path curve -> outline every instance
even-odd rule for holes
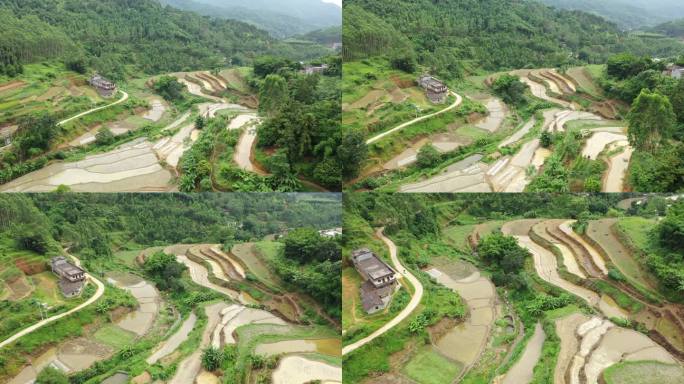
[[[121,90],[120,92],[123,94],[122,98],[117,101],[107,105],[99,107],[86,111],[57,123],[57,125],[63,125],[71,121],[79,118],[86,115],[102,110],[119,104],[125,101],[129,98],[129,94]]]
[[[370,335],[362,339],[343,348],[342,354],[345,355],[357,349],[382,335],[404,320],[414,311],[421,301],[423,294],[423,287],[419,280],[408,271],[400,262],[398,258],[397,246],[388,238],[383,233],[384,228],[379,228],[375,233],[388,247],[390,251],[390,255],[394,268],[400,276],[405,278],[415,287],[415,292],[407,306],[395,317]]]
[[[87,279],[94,283],[97,287],[97,291],[90,299],[78,306],[66,312],[43,320],[15,334],[9,338],[1,342],[0,343],[0,348],[1,348],[17,340],[22,337],[35,331],[51,323],[81,310],[98,300],[104,293],[105,289],[105,285],[87,272],[85,275]],[[80,266],[80,261],[73,256],[70,256],[76,261],[76,264]]]
[[[453,104],[446,108],[440,111],[413,119],[387,131],[377,135],[374,137],[366,141],[366,144],[369,145],[377,141],[390,134],[400,130],[416,123],[444,113],[457,107],[461,104],[463,100],[461,96],[452,91],[451,90],[451,94],[455,96],[456,100]]]

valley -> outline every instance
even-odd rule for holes
[[[191,234],[187,244],[166,241],[168,245],[147,247],[141,237],[124,230],[108,242],[107,254],[93,255],[83,240],[69,241],[70,247],[64,248],[65,238],[44,237],[45,250],[26,248],[12,241],[4,227],[0,232],[3,254],[1,301],[0,380],[14,384],[28,384],[49,376],[87,383],[114,382],[216,383],[229,382],[259,383],[266,379],[275,383],[302,384],[316,380],[328,383],[342,383],[339,325],[330,294],[324,301],[312,290],[305,292],[284,280],[284,268],[302,268],[317,277],[317,262],[297,262],[288,257],[311,257],[299,251],[292,255],[291,244],[295,236],[306,236],[316,254],[315,246],[336,246],[338,238],[321,238],[317,230],[289,228],[291,235],[251,233],[242,240],[233,239],[228,243],[202,243],[194,239],[205,238],[216,242],[216,235]],[[132,194],[127,203],[111,204],[117,197],[111,194],[107,203],[96,196],[74,195],[63,202],[38,194],[35,200],[7,194],[0,202],[7,210],[2,212],[22,221],[42,220],[40,216],[19,218],[16,210],[20,203],[33,210],[38,203],[53,213],[43,217],[41,227],[50,226],[60,215],[53,210],[78,201],[90,203],[79,213],[79,220],[90,220],[97,210],[107,209],[110,213],[136,221],[127,211],[132,203],[155,211],[165,196],[147,198]],[[341,213],[333,200],[310,203],[303,199],[289,201],[288,215],[300,215],[315,205],[320,211],[309,221],[313,225],[332,225]],[[216,207],[225,204],[244,205],[251,196],[197,200],[192,206]],[[173,215],[160,214],[155,237],[173,239]],[[274,196],[269,217],[283,227],[288,219],[278,213],[285,201]],[[30,282],[28,294],[23,297],[6,296],[7,291],[13,292],[17,281]],[[180,211],[188,203],[181,200],[165,203],[165,210]],[[196,225],[208,231],[219,229],[189,218],[187,230]],[[32,308],[42,307],[41,315],[33,322]],[[79,287],[75,294],[68,293],[73,285]],[[12,327],[22,321],[19,333]],[[73,276],[75,280],[68,284],[65,276]],[[204,210],[204,215],[216,215]]]
[[[344,354],[345,383],[469,383],[473,382],[522,383],[542,382],[587,384],[622,383],[628,373],[637,382],[682,382],[676,376],[683,371],[684,345],[681,335],[684,330],[684,309],[677,289],[653,278],[667,276],[650,268],[657,256],[645,256],[644,250],[655,248],[659,221],[677,218],[682,205],[674,196],[652,195],[627,212],[617,208],[622,200],[635,195],[561,195],[555,196],[471,194],[435,194],[389,195],[370,193],[377,206],[389,204],[397,208],[390,212],[357,204],[370,197],[358,197],[346,202],[346,211],[365,215],[363,209],[370,209],[375,221],[407,223],[392,227],[390,254],[399,254],[404,268],[418,278],[425,290],[417,307],[409,306],[401,288],[394,291],[388,308],[390,314],[402,309],[412,313],[383,334],[381,341],[371,341]],[[366,314],[363,309],[347,308],[343,313],[343,345],[356,347],[358,335],[389,323],[387,314]],[[351,239],[352,249],[362,246],[370,247],[382,258],[385,252],[368,229],[372,222],[355,219],[351,228],[356,237]],[[588,216],[580,221],[567,218],[573,204],[589,206]],[[676,203],[657,219],[648,213],[648,209],[669,199]],[[343,273],[344,298],[360,293],[352,291],[354,270]],[[536,218],[521,217],[533,205]],[[644,241],[643,233],[654,233],[652,240]],[[494,210],[508,208],[504,216]],[[456,302],[460,310],[451,311]]]

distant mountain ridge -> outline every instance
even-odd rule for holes
[[[562,9],[575,10],[580,10],[598,15],[618,24],[622,29],[634,29],[653,26],[671,20],[684,17],[684,2],[680,0],[539,0],[545,4]]]
[[[269,32],[273,37],[282,38],[304,34],[309,32],[334,26],[342,26],[342,13],[341,8],[333,4],[323,2],[319,0],[289,0],[285,2],[281,0],[255,0],[251,1],[239,0],[159,0],[162,4],[210,16],[241,21],[254,25]]]

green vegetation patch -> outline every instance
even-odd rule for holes
[[[463,368],[463,364],[448,359],[436,351],[434,348],[428,347],[418,352],[408,363],[404,368],[404,372],[412,379],[421,384],[440,384],[453,382]]]
[[[132,344],[135,337],[132,333],[125,330],[113,324],[109,324],[101,328],[95,332],[93,336],[96,340],[108,345],[117,349],[121,349],[125,346]]]
[[[684,368],[678,365],[673,365],[650,361],[641,361],[637,362],[622,362],[609,367],[604,371],[603,376],[606,384],[659,384],[663,383],[678,384],[684,383]]]

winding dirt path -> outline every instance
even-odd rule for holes
[[[383,233],[384,228],[380,228],[376,231],[376,235],[389,247],[390,255],[394,269],[400,278],[406,278],[415,289],[415,291],[408,305],[394,318],[368,336],[347,346],[343,347],[342,354],[345,355],[352,352],[382,335],[404,320],[416,309],[420,302],[424,292],[424,288],[418,279],[413,275],[400,263],[396,245],[388,238]]]
[[[367,140],[365,144],[369,145],[393,133],[401,130],[407,127],[424,120],[440,115],[453,109],[457,107],[461,104],[463,100],[461,96],[452,91],[450,93],[456,97],[455,102],[451,105],[444,109],[440,111],[413,119],[387,131],[377,135]]]
[[[85,302],[74,308],[64,313],[50,317],[39,322],[13,335],[0,343],[0,348],[1,348],[17,340],[22,337],[35,331],[47,325],[65,317],[78,312],[92,304],[100,298],[105,293],[105,285],[100,281],[88,273],[85,273],[86,279],[93,283],[97,286],[97,290],[94,295]],[[71,256],[75,263],[80,267],[80,261],[73,256]]]
[[[120,91],[122,94],[122,98],[117,101],[107,105],[89,110],[76,115],[67,119],[61,121],[56,124],[58,125],[63,125],[69,122],[89,114],[108,108],[119,104],[124,102],[129,98],[129,94],[121,90]]]

